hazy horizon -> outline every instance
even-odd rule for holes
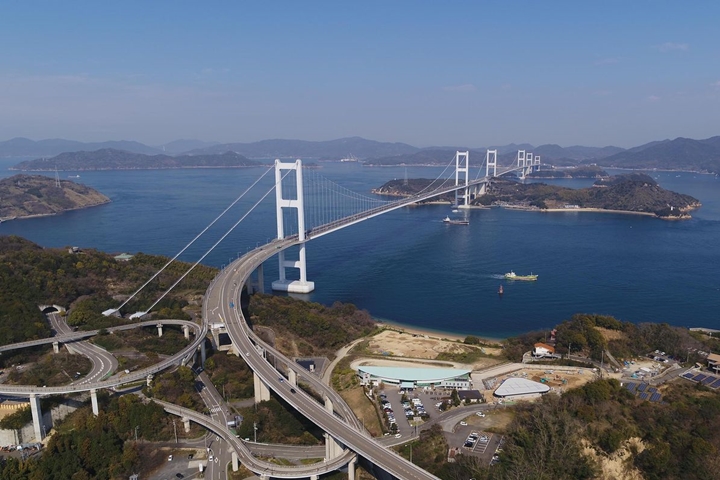
[[[0,38],[7,47],[0,52],[0,139],[23,137],[37,140],[58,138],[89,142],[124,139],[155,146],[183,138],[224,143],[282,139],[317,141],[356,136],[384,142],[400,142],[419,147],[457,145],[476,147],[516,143],[632,147],[652,141],[682,137],[700,139],[715,136],[720,122],[720,36],[715,25],[720,3],[681,4],[653,2],[554,3],[374,2],[356,4],[283,2],[188,4],[125,2],[118,4],[34,2],[5,4],[0,22]]]

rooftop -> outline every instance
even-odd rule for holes
[[[550,388],[547,385],[526,379],[522,378],[509,378],[504,381],[493,394],[500,397],[533,394],[542,394],[548,392]]]
[[[416,367],[391,367],[369,366],[359,366],[357,371],[368,373],[376,377],[392,379],[403,381],[430,382],[456,378],[466,376],[472,371],[468,369],[435,368],[429,367],[418,368]]]

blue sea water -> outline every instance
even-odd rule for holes
[[[397,210],[308,243],[308,278],[316,283],[316,291],[300,297],[327,304],[337,301],[349,302],[368,310],[373,316],[404,324],[442,331],[498,338],[530,330],[548,328],[578,312],[609,314],[630,322],[666,322],[674,325],[719,328],[720,286],[720,181],[715,176],[673,172],[650,172],[662,187],[694,196],[704,203],[691,220],[672,222],[636,215],[576,212],[542,213],[500,209],[474,210],[454,215],[467,215],[470,226],[444,225],[441,220],[450,213],[447,205],[431,205]],[[59,172],[62,178],[79,173],[81,177],[72,180],[92,186],[112,199],[110,204],[51,217],[11,221],[0,224],[0,235],[20,235],[46,247],[77,246],[111,252],[142,252],[174,256],[262,173],[264,168]],[[275,237],[274,201],[272,194],[201,262],[218,268],[250,249]],[[354,191],[365,192],[405,173],[405,167],[369,168],[350,163],[324,163],[320,173]],[[179,258],[194,263],[271,187],[272,173]],[[508,271],[539,274],[538,282],[507,282],[502,275]],[[435,177],[441,170],[427,167],[407,167],[407,177]],[[277,276],[277,264],[272,260],[265,263],[266,288]],[[590,180],[557,180],[549,182],[574,187],[590,186]],[[1,159],[0,178],[17,173],[6,169],[18,159]],[[497,295],[499,285],[505,286],[502,298]]]

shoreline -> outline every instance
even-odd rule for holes
[[[493,338],[484,336],[469,334],[463,334],[455,332],[449,332],[404,324],[386,319],[382,319],[373,317],[378,327],[397,331],[413,335],[426,336],[430,338],[441,340],[446,339],[450,341],[457,341],[464,342],[466,337],[471,336],[478,338],[482,343],[493,344],[499,344],[506,338]]]
[[[597,208],[588,207],[586,208],[572,208],[564,209],[566,208],[554,209],[538,209],[538,211],[551,213],[562,212],[581,212],[604,213],[615,213],[646,216],[657,217],[657,215],[653,213],[647,212],[641,212],[625,210],[617,210]]]
[[[108,204],[113,201],[109,199],[106,201],[101,203],[90,205],[82,206],[65,210],[58,212],[38,214],[0,218],[0,224],[15,220],[21,220],[37,218],[53,216],[61,215],[67,212],[76,211]]]

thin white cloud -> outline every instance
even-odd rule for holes
[[[710,84],[710,86],[717,88],[720,88],[720,80],[716,82]]]
[[[674,51],[687,51],[689,48],[689,44],[685,43],[666,42],[656,46],[659,51],[664,53]]]
[[[597,96],[608,96],[612,94],[612,91],[610,90],[599,90],[592,92],[592,95]]]
[[[508,83],[506,83],[500,86],[504,90],[510,90],[512,87],[512,85]]]
[[[610,57],[606,58],[600,59],[594,62],[595,66],[609,65],[616,64],[619,62],[619,58],[615,57]]]
[[[473,92],[477,90],[477,88],[472,84],[462,84],[460,85],[452,86],[448,86],[442,87],[442,90],[446,91],[455,92]]]
[[[660,100],[660,97],[655,95],[651,95],[647,97],[647,101],[652,102],[652,103],[656,102]]]

